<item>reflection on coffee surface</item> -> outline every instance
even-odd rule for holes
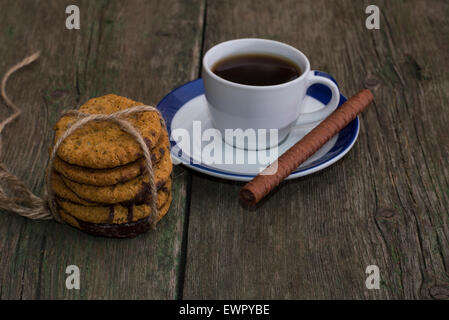
[[[256,86],[266,86],[282,84],[293,80],[299,77],[302,73],[299,67],[293,62],[283,57],[265,54],[258,54],[252,53],[233,56],[225,58],[216,63],[212,68],[212,72],[223,79],[240,84]]]

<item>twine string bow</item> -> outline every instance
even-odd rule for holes
[[[150,223],[153,227],[158,219],[157,200],[157,189],[155,184],[153,167],[150,152],[140,132],[127,121],[126,117],[136,113],[150,111],[157,112],[165,129],[165,122],[159,111],[155,107],[143,105],[119,111],[108,115],[100,114],[89,114],[81,112],[77,110],[69,110],[62,113],[60,117],[69,116],[76,116],[77,120],[73,123],[55,143],[49,159],[45,186],[46,196],[44,199],[35,195],[27,188],[23,182],[10,172],[4,164],[0,161],[0,182],[8,187],[13,195],[9,195],[0,185],[0,208],[34,220],[45,220],[54,219],[62,223],[56,203],[54,192],[51,186],[51,181],[54,169],[53,163],[59,149],[64,140],[77,130],[94,121],[105,121],[114,123],[131,136],[138,143],[142,150],[145,161],[145,169],[149,176],[149,183],[151,199],[151,208]],[[16,106],[6,95],[6,83],[10,75],[21,68],[35,61],[40,56],[38,52],[26,58],[21,62],[9,69],[3,78],[1,84],[1,95],[7,105],[15,112],[5,120],[0,123],[0,157],[2,149],[1,133],[5,126],[17,118],[21,113],[21,109]]]

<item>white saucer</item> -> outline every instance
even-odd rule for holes
[[[202,134],[205,130],[213,128],[204,94],[204,89],[201,78],[176,89],[170,93],[158,104],[158,108],[164,117],[166,122],[172,145],[171,154],[175,163],[181,163],[197,171],[219,178],[240,181],[248,181],[255,177],[259,172],[308,133],[313,127],[302,127],[292,130],[287,138],[279,145],[276,154],[275,149],[259,151],[251,151],[235,148],[218,139],[212,139],[205,141],[194,139],[194,120],[202,129],[196,132]],[[288,177],[287,180],[303,176],[322,170],[341,159],[353,146],[357,138],[359,130],[359,121],[358,117],[327,143]],[[329,94],[327,87],[316,85],[310,89],[302,107],[302,112],[310,112],[321,108],[328,99]],[[190,138],[190,143],[176,143],[173,139],[179,140],[180,129],[187,133]],[[208,156],[211,149],[218,150],[217,155],[221,153],[222,157],[217,157],[215,162]],[[225,162],[225,155],[232,155],[233,161],[227,164]],[[341,96],[340,105],[346,101],[345,97]],[[236,161],[237,157],[240,161]]]

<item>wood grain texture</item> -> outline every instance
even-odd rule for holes
[[[276,0],[192,0],[74,1],[81,8],[81,31],[65,30],[65,4],[60,1],[7,1],[0,2],[0,74],[32,52],[42,50],[41,59],[12,77],[8,85],[9,96],[26,112],[5,130],[2,160],[38,194],[42,196],[44,171],[54,124],[61,110],[74,108],[89,98],[112,92],[155,105],[170,89],[197,77],[201,54],[218,42],[241,37],[263,37],[285,42],[299,48],[311,58],[313,68],[328,72],[336,78],[344,95],[350,95],[367,86],[374,92],[375,102],[361,117],[361,129],[358,142],[342,160],[320,173],[285,183],[255,210],[244,210],[237,202],[238,191],[242,185],[204,176],[179,167],[174,172],[174,204],[156,231],[132,240],[114,240],[91,237],[69,227],[52,222],[29,221],[6,212],[0,213],[0,299],[108,299],[237,298],[442,299],[449,299],[449,153],[448,122],[449,82],[447,54],[449,47],[449,4],[442,0],[376,1]],[[65,267],[72,263],[81,268],[81,291],[65,289]],[[365,7],[376,3],[381,11],[381,29],[370,31],[365,28]],[[372,264],[380,266],[381,290],[367,290],[365,268]],[[0,120],[10,114],[5,105],[0,103]]]
[[[202,0],[185,2],[173,0],[161,1],[137,1],[74,1],[81,9],[81,29],[69,31],[65,27],[65,3],[60,1],[2,1],[0,5],[0,73],[36,50],[43,51],[39,61],[17,73],[10,79],[7,90],[11,99],[24,108],[24,115],[7,128],[3,138],[4,152],[1,159],[37,194],[42,196],[47,153],[52,137],[52,128],[61,110],[76,107],[89,98],[112,92],[154,105],[172,88],[197,76],[202,30],[204,4]],[[181,251],[189,174],[181,167],[174,171],[173,203],[171,209],[155,231],[131,240],[115,240],[92,237],[68,226],[50,222],[34,222],[3,211],[0,216],[0,299],[118,299],[172,299],[178,296]],[[67,290],[65,286],[65,268],[73,263],[81,269],[81,290]],[[3,103],[0,107],[2,118],[10,113]]]
[[[236,198],[241,185],[193,173],[187,248],[187,262],[183,297],[190,299],[202,298],[213,299],[263,298],[286,299],[449,299],[449,167],[448,163],[449,147],[447,106],[449,99],[448,51],[449,5],[447,1],[353,1],[347,0],[275,1],[235,0],[231,1],[208,1],[204,51],[223,40],[246,37],[268,38],[285,42],[299,48],[310,57],[312,68],[328,72],[336,78],[344,95],[351,95],[366,86],[374,92],[375,102],[361,117],[361,130],[357,144],[342,160],[322,172],[286,183],[255,210],[250,211],[240,208]],[[370,4],[377,4],[381,11],[381,29],[370,31],[365,28],[365,8]],[[365,286],[365,268],[373,264],[380,267],[381,290],[367,290]]]

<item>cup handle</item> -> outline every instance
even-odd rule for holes
[[[300,114],[294,126],[300,126],[322,121],[330,115],[337,107],[339,103],[340,97],[340,92],[338,87],[329,75],[323,72],[311,70],[308,74],[306,79],[308,88],[315,84],[321,84],[327,86],[331,91],[332,95],[330,101],[321,109],[313,112]]]

